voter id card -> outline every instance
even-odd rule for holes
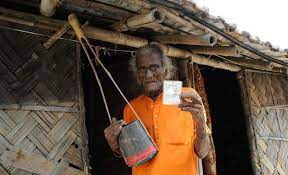
[[[178,105],[181,101],[180,102],[180,97],[182,86],[182,81],[171,81],[166,80],[164,81],[163,90],[163,104],[168,105]]]

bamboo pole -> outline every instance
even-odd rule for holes
[[[219,61],[220,60],[208,59],[208,58],[204,56],[198,55],[193,54],[192,57],[193,62],[201,65],[208,65],[215,68],[227,70],[234,72],[237,72],[241,70],[241,67],[236,65],[223,62]]]
[[[124,34],[122,33],[101,29],[94,27],[88,27],[90,26],[84,28],[85,33],[88,38],[109,42],[115,44],[119,44],[138,48],[147,44],[148,44],[148,40],[142,38]],[[160,46],[164,51],[167,56],[178,58],[188,58],[193,56],[193,61],[196,63],[222,69],[233,71],[239,71],[240,67],[222,62],[205,58],[207,57],[195,55],[190,52],[186,50],[179,49],[165,44],[160,44]],[[51,30],[56,31],[67,22],[65,21],[52,19],[43,17],[39,17],[39,19],[37,15],[32,15],[28,13],[21,12],[21,17],[16,18],[16,17],[13,18],[9,17],[9,21],[12,22],[19,23],[19,20],[21,20],[21,24],[33,24],[32,26]],[[28,20],[27,16],[32,17],[32,22]],[[10,15],[16,16],[17,11],[13,11],[14,13]],[[75,34],[71,31],[67,31],[68,34]],[[0,13],[4,9],[0,7]],[[2,15],[4,21],[6,17]],[[10,20],[14,18],[16,20]]]
[[[118,22],[112,25],[111,27],[117,31],[122,32],[120,31],[125,31],[142,27],[156,23],[161,23],[164,21],[165,17],[162,12],[158,9],[154,9],[148,13],[137,15],[130,18],[126,20]]]
[[[186,87],[192,87],[191,82],[189,79],[188,70],[188,66],[189,62],[188,61],[190,60],[186,59],[184,60],[180,60],[179,63],[179,70],[178,68],[179,74],[179,80],[183,82],[183,86]]]
[[[212,47],[202,47],[198,49],[195,49],[191,50],[192,53],[197,54],[214,55],[228,56],[233,57],[241,57],[240,53],[238,49],[239,48],[237,48],[233,46],[216,46]]]
[[[65,33],[72,27],[70,25],[67,21],[55,34],[46,41],[43,45],[46,49],[49,49],[58,39],[60,37]]]
[[[152,40],[154,40],[161,43],[172,44],[180,44],[193,45],[210,46],[214,46],[217,42],[217,38],[214,36],[210,34],[205,34],[203,35],[168,35],[152,37]]]
[[[268,56],[276,58],[281,60],[281,58],[283,58],[288,57],[288,53],[286,52],[277,51],[267,50],[258,50],[264,54],[268,55]],[[263,59],[263,58],[251,52],[244,49],[240,49],[240,53],[249,57],[255,58],[258,59]],[[288,58],[287,59],[288,61]]]
[[[240,64],[252,65],[256,65],[264,68],[271,69],[272,69],[273,66],[271,62],[263,61],[262,60],[250,59],[243,57],[227,57],[226,59],[230,60],[234,62],[236,62]]]
[[[50,30],[57,31],[60,27],[66,23],[66,21],[51,19],[46,17],[34,15],[28,13],[15,11],[16,10],[8,10],[0,7],[0,13],[9,15],[18,17],[13,17],[1,15],[0,16],[2,20],[32,26]],[[116,44],[119,44],[137,48],[148,44],[148,40],[142,38],[124,34],[117,32],[101,29],[93,27],[85,27],[84,30],[86,33],[88,38],[109,42]],[[209,59],[205,57],[194,54],[186,50],[179,49],[165,44],[160,44],[164,52],[168,56],[178,58],[188,58],[193,56],[194,62],[199,64],[232,71],[236,72],[240,70],[240,67],[236,65],[223,62],[212,59]],[[278,71],[281,73],[287,73],[287,70],[277,69],[272,68],[277,72]],[[68,34],[75,34],[71,31],[67,31]],[[270,71],[271,69],[267,70]]]
[[[56,8],[59,4],[59,1],[57,0],[41,0],[40,5],[40,13],[45,16],[50,16],[54,15]]]

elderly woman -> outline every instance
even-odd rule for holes
[[[197,156],[201,159],[206,156],[210,148],[206,126],[206,118],[204,114],[204,107],[200,96],[193,88],[183,88],[181,96],[181,102],[178,106],[174,105],[166,105],[162,104],[162,99],[163,81],[169,78],[171,63],[167,57],[163,53],[160,47],[155,44],[149,44],[138,49],[136,55],[134,62],[138,83],[144,89],[144,94],[132,100],[131,104],[138,114],[149,133],[159,148],[159,152],[154,158],[142,165],[132,168],[132,175],[194,175],[198,174],[198,164]],[[105,136],[112,150],[117,153],[120,153],[119,146],[117,142],[117,137],[121,131],[122,127],[125,123],[129,123],[135,120],[136,118],[130,108],[126,106],[124,110],[124,120],[115,121],[104,130]]]

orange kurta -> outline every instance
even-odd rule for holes
[[[140,166],[134,167],[132,169],[132,174],[135,175],[197,175],[198,169],[197,157],[194,151],[195,127],[192,117],[190,113],[182,111],[174,105],[163,105],[162,100],[162,93],[155,102],[150,98],[144,95],[142,95],[131,101],[131,104],[141,119],[149,133],[159,148],[158,154],[148,162]],[[124,110],[124,119],[127,124],[135,120],[136,118],[130,108],[127,105]],[[189,91],[189,88],[185,88],[184,91]]]

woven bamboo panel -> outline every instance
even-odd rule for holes
[[[45,158],[49,161],[55,162],[60,160],[67,163],[75,168],[83,169],[83,149],[82,117],[80,109],[79,84],[80,83],[77,57],[75,44],[65,41],[57,41],[55,45],[48,50],[43,47],[42,41],[49,38],[40,38],[36,36],[14,32],[2,31],[0,33],[0,103],[0,153],[7,149],[19,149],[24,151]],[[21,174],[26,175],[34,173],[17,169],[1,161],[0,174]],[[62,174],[56,171],[56,169],[54,174]],[[7,26],[13,27],[11,24]]]
[[[267,175],[276,174],[284,175],[288,174],[288,117],[288,78],[284,76],[279,76],[266,74],[245,72],[244,77],[244,81],[242,81],[242,91],[247,91],[243,94],[246,94],[246,107],[248,110],[249,121],[248,122],[248,133],[251,145],[251,157],[253,164],[255,174],[263,174]]]

